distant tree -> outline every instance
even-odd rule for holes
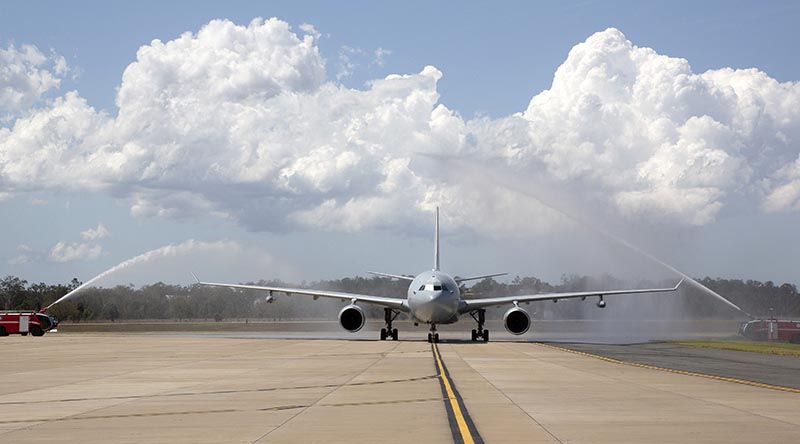
[[[118,308],[116,304],[112,304],[108,307],[110,308],[107,310],[107,316],[110,321],[113,322],[119,317],[120,313]]]
[[[18,309],[24,302],[27,295],[27,291],[25,287],[27,281],[9,275],[0,281],[0,300],[2,300],[4,310]]]
[[[100,319],[221,319],[235,318],[288,319],[331,318],[346,301],[275,294],[274,302],[266,303],[264,292],[234,290],[196,285],[182,286],[159,282],[137,288],[131,285],[108,288],[88,288],[71,298],[52,307],[49,312],[61,320],[82,321]],[[800,317],[800,295],[795,284],[785,283],[779,286],[770,281],[724,279],[707,277],[698,280],[701,284],[722,295],[755,316],[768,316],[772,307],[777,317]],[[643,282],[627,283],[608,275],[593,277],[577,275],[563,275],[558,284],[553,285],[538,278],[517,276],[507,283],[488,278],[478,281],[469,287],[462,285],[465,298],[601,289],[641,288],[674,285],[673,281],[662,283]],[[650,300],[646,316],[730,317],[739,315],[707,293],[692,285],[685,285],[674,295],[637,296],[637,301]],[[37,310],[50,304],[82,284],[76,278],[65,284],[29,283],[17,277],[7,275],[0,283],[0,308],[7,310]],[[255,284],[265,286],[303,287],[404,298],[407,290],[408,281],[377,277],[357,277],[298,284],[262,280]],[[545,302],[531,303],[531,312],[540,318],[546,314],[555,318],[579,318],[612,312],[598,312],[593,305],[577,300],[565,300],[556,304]],[[380,319],[384,314],[381,307],[364,304],[367,316]],[[491,307],[488,314],[493,317],[501,316],[506,307]],[[676,306],[682,309],[678,312],[668,312]],[[612,313],[632,314],[618,309]]]

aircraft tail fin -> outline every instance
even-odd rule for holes
[[[435,212],[435,228],[434,251],[434,270],[437,271],[440,269],[439,246],[439,208],[437,205]]]

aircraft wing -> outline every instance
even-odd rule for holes
[[[391,278],[403,280],[413,281],[415,277],[409,276],[401,275],[385,273],[371,271],[367,271],[367,273],[378,276]]]
[[[407,301],[403,299],[350,293],[305,289],[264,286],[221,283],[202,282],[195,277],[198,284],[208,286],[225,287],[235,289],[245,289],[262,291],[286,293],[287,295],[298,294],[344,300],[354,302],[364,302],[383,306],[406,312],[408,311]]]
[[[459,278],[458,277],[454,279],[458,283],[472,280],[476,280],[481,279],[493,277],[503,276],[509,274],[506,272],[502,273],[488,274],[487,275],[473,276],[469,277]]]
[[[667,292],[676,291],[683,281],[683,278],[675,287],[669,288],[601,291],[558,293],[535,294],[531,295],[510,296],[487,298],[463,300],[458,310],[462,314],[477,309],[495,305],[502,305],[508,303],[517,303],[576,298],[585,298],[593,296],[603,297],[609,295],[634,294],[644,293]]]

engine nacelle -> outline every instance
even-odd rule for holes
[[[365,324],[366,317],[362,308],[354,304],[350,304],[342,308],[339,313],[338,317],[340,325],[346,330],[352,333],[357,332],[362,329]]]
[[[510,333],[516,335],[521,335],[527,332],[531,325],[531,319],[529,313],[523,309],[515,306],[508,310],[504,315],[503,320],[505,329]]]

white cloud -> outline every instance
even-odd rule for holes
[[[602,191],[622,214],[653,219],[666,218],[676,223],[697,225],[711,222],[726,202],[736,199],[761,199],[760,182],[772,179],[788,160],[797,156],[800,131],[800,83],[779,83],[758,70],[713,70],[700,74],[693,73],[687,61],[657,54],[653,49],[633,46],[618,30],[610,29],[594,35],[574,48],[557,72],[551,88],[533,98],[522,118],[529,122],[531,142],[512,157],[529,165],[541,164],[550,174],[569,182],[583,181],[589,188]]]
[[[62,241],[57,243],[51,250],[48,256],[48,259],[53,262],[62,263],[83,260],[91,260],[100,257],[103,251],[101,246],[95,244],[85,243],[72,243],[68,244]]]
[[[91,241],[102,239],[109,236],[110,233],[103,223],[100,221],[95,229],[90,228],[81,232],[81,236],[84,240]]]
[[[354,60],[363,56],[364,52],[362,49],[345,45],[340,47],[338,56],[339,60],[339,69],[336,75],[336,80],[338,81],[351,76],[355,69],[360,65]]]
[[[12,258],[7,260],[8,265],[19,265],[26,264],[32,262],[36,260],[37,253],[29,246],[25,244],[21,244],[16,247],[18,255]]]
[[[46,92],[59,86],[60,80],[68,73],[68,67],[65,59],[61,56],[55,55],[47,56],[34,46],[30,45],[23,45],[18,50],[13,44],[6,49],[0,48],[0,118],[6,118],[28,108],[39,100]]]
[[[210,214],[230,218],[253,230],[282,230],[299,226],[351,231],[374,227],[404,230],[420,224],[418,214],[442,203],[453,217],[452,224],[487,231],[544,231],[558,225],[558,216],[540,206],[522,206],[524,198],[504,189],[470,184],[471,176],[448,180],[444,164],[426,159],[425,154],[456,156],[503,169],[502,174],[546,179],[623,218],[681,225],[711,224],[726,205],[777,211],[800,210],[800,83],[780,83],[760,71],[723,69],[694,74],[688,62],[633,45],[615,28],[600,32],[574,47],[555,74],[551,88],[534,96],[525,111],[497,119],[483,117],[466,120],[439,102],[437,84],[443,73],[430,65],[418,73],[373,80],[361,91],[325,79],[325,63],[316,45],[318,34],[313,27],[300,26],[305,35],[297,36],[284,21],[258,19],[243,27],[221,19],[169,42],[154,41],[138,50],[136,60],[125,70],[117,96],[118,116],[98,113],[73,91],[0,131],[0,194],[55,189],[105,191],[129,200],[134,216],[188,217]]]
[[[369,64],[381,67],[385,66],[386,58],[392,53],[390,50],[380,47],[378,47],[373,53],[374,57],[373,61]]]
[[[321,33],[311,24],[305,23],[301,23],[298,28],[304,33],[313,37],[314,37],[315,40],[319,40],[321,36]]]

